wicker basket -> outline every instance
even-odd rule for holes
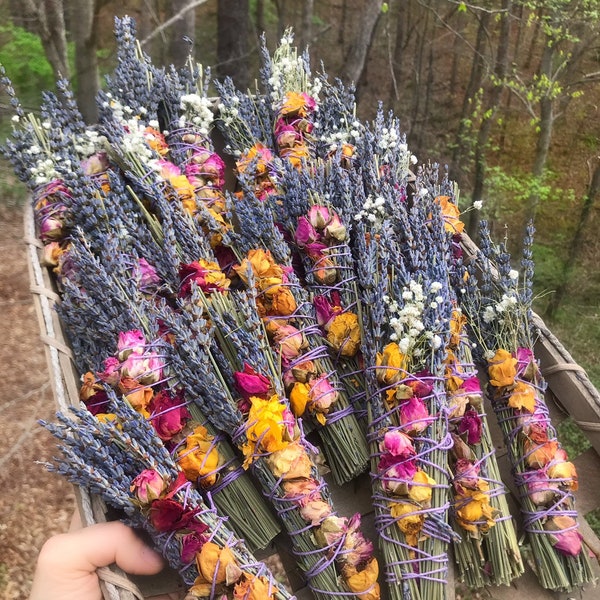
[[[534,351],[541,362],[542,372],[549,383],[546,398],[555,424],[570,415],[589,439],[593,447],[578,464],[578,470],[584,469],[585,477],[580,477],[580,489],[577,495],[579,505],[585,505],[586,512],[600,505],[600,395],[591,383],[583,368],[577,364],[540,318],[536,316],[536,324],[541,332]],[[60,320],[53,307],[60,301],[51,274],[40,263],[41,242],[36,238],[32,209],[25,209],[25,238],[32,293],[40,325],[41,337],[44,344],[54,395],[59,411],[79,403],[79,377],[72,360],[72,353],[66,340]],[[128,600],[172,592],[182,592],[182,587],[175,573],[167,571],[155,577],[133,578],[113,567],[99,570],[104,596],[108,600]],[[370,492],[369,477],[365,475],[341,487],[329,482],[334,502],[339,513],[348,516],[358,511],[362,513],[366,534],[376,539]],[[492,588],[488,597],[497,600],[513,600],[516,588],[528,600],[566,600],[571,596],[549,592],[541,588],[532,572],[528,570],[512,587]],[[273,547],[257,555],[261,560],[278,553],[298,600],[309,600],[312,596],[295,564],[289,549],[289,539],[281,533],[276,539]],[[103,502],[83,489],[76,489],[76,497],[83,524],[88,525],[106,520],[106,507]],[[596,557],[600,557],[600,541],[582,517],[581,531],[588,546]],[[509,467],[499,429],[493,433],[501,468],[507,482],[510,478]],[[465,255],[472,258],[476,255],[477,247],[467,238],[464,243]],[[598,590],[591,589],[581,592],[580,600],[593,600],[600,597]],[[453,600],[455,596],[454,580],[450,569],[447,600]]]

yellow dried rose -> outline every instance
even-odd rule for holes
[[[413,477],[412,482],[409,486],[408,496],[411,500],[420,504],[427,504],[430,502],[432,494],[432,486],[436,483],[434,479],[428,476],[424,471],[418,470]]]
[[[284,286],[279,286],[279,287],[276,293],[271,296],[270,309],[268,309],[268,314],[276,316],[288,316],[293,314],[297,307],[296,301],[290,289]]]
[[[407,544],[416,547],[418,543],[419,538],[424,522],[425,517],[420,511],[419,507],[413,504],[405,502],[393,503],[390,506],[390,514],[396,521],[396,523],[401,531],[405,536]]]
[[[385,346],[382,353],[377,353],[376,363],[377,367],[377,378],[380,384],[385,385],[393,385],[406,376],[407,360],[406,355],[401,352],[397,343],[393,342]]]
[[[508,400],[508,404],[512,409],[523,410],[532,414],[535,410],[536,402],[536,396],[535,389],[531,385],[521,381],[517,381],[514,386],[513,390],[511,392]]]
[[[566,461],[562,461],[552,464],[548,469],[547,474],[550,479],[562,480],[564,481],[557,482],[564,488],[566,488],[572,491],[577,491],[578,487],[578,478],[576,468],[572,462]]]
[[[283,280],[283,271],[281,267],[276,264],[270,252],[262,249],[253,249],[248,252],[247,256],[235,270],[243,281],[248,285],[247,272],[248,267],[251,268],[256,279],[271,278],[277,279],[279,283]]]
[[[353,357],[357,352],[360,346],[360,328],[357,314],[350,312],[344,312],[334,317],[330,324],[327,334],[327,339],[334,350],[344,357]]]
[[[465,489],[463,494],[455,496],[455,505],[458,522],[464,529],[473,533],[485,532],[495,525],[494,515],[494,511],[490,504],[490,498],[488,494],[478,490]]]
[[[517,359],[512,356],[511,353],[503,349],[498,349],[493,358],[488,363],[488,372],[491,384],[495,387],[506,387],[514,384],[515,379],[517,372]]]

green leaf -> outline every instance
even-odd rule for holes
[[[467,8],[466,3],[462,2],[458,5],[458,11],[459,13],[463,12],[467,12]]]
[[[385,14],[389,11],[389,4],[386,2],[385,2],[382,4],[381,11],[384,15]]]

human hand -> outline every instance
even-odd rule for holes
[[[143,542],[130,528],[119,522],[110,522],[97,524],[78,530],[52,537],[45,543],[39,555],[31,593],[29,600],[102,600],[102,595],[96,569],[115,563],[128,574],[150,575],[160,572],[164,565],[163,559]]]

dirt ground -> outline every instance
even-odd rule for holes
[[[39,327],[30,291],[25,249],[23,242],[23,216],[21,207],[4,205],[0,199],[0,309],[2,332],[0,336],[0,473],[0,584],[0,600],[27,599],[37,554],[45,539],[53,534],[67,530],[74,507],[74,498],[71,486],[56,475],[48,473],[37,461],[49,460],[54,452],[54,441],[38,423],[38,419],[53,419],[54,403],[43,346],[39,338]]]

